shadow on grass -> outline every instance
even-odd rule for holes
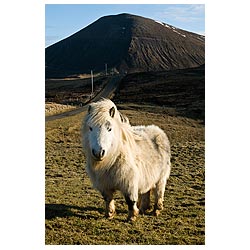
[[[84,207],[80,207],[71,205],[59,204],[45,204],[45,219],[49,219],[47,220],[53,219],[57,217],[63,218],[70,217],[79,217],[85,219],[96,219],[101,215],[99,214],[104,214],[104,209],[90,206]],[[96,213],[97,211],[98,213],[98,214]]]

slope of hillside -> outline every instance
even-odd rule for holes
[[[205,69],[204,65],[196,68],[178,70],[155,72],[142,72],[129,74],[121,81],[113,99],[117,103],[122,105],[122,103],[130,103],[132,109],[140,109],[144,105],[144,109],[148,105],[152,112],[159,112],[170,115],[177,116],[182,116],[205,121]],[[164,108],[164,111],[158,109],[157,106]],[[152,105],[156,108],[152,110]]]
[[[107,63],[109,69],[114,69],[120,72],[125,71],[133,72],[163,70],[194,67],[205,63],[205,40],[204,36],[185,31],[164,23],[138,16],[127,14],[111,15],[103,17],[69,37],[45,49],[46,69],[46,78],[53,77],[57,77],[83,73],[93,70],[97,72],[104,71],[105,64]]]

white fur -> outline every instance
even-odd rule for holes
[[[156,215],[162,208],[166,182],[169,177],[171,168],[170,159],[170,146],[169,141],[165,133],[158,127],[154,125],[148,126],[131,126],[127,118],[120,113],[113,102],[107,99],[103,99],[90,105],[89,111],[84,120],[82,130],[83,147],[87,161],[86,170],[95,188],[100,191],[106,201],[106,216],[112,218],[115,211],[113,196],[114,191],[119,190],[131,201],[138,202],[138,195],[142,197],[140,204],[140,208],[143,213],[149,206],[149,198],[150,190],[155,190],[155,209]],[[139,211],[136,207],[136,203],[133,203],[133,209],[129,213],[129,219],[134,220]],[[114,115],[109,113],[113,106]]]

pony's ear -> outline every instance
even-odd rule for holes
[[[122,123],[127,123],[128,120],[127,117],[120,113],[118,114],[120,114],[120,118]]]
[[[123,122],[124,124],[125,120],[122,114],[120,113],[119,113],[122,124]]]
[[[110,116],[113,118],[115,114],[115,107],[112,107],[109,111]]]
[[[119,112],[120,118],[122,123],[129,123],[129,121],[127,117]]]
[[[92,107],[91,106],[90,104],[88,107],[88,115],[90,112]]]

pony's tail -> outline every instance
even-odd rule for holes
[[[161,133],[155,136],[155,143],[157,146],[159,150],[162,155],[166,154],[170,156],[171,154],[170,147],[170,143],[166,135],[162,133]]]
[[[166,174],[165,172],[166,179],[168,179],[170,175],[171,167],[171,154],[170,143],[168,138],[164,132],[162,133],[161,133],[155,137],[155,142],[158,147],[159,153],[164,157],[166,166]]]

